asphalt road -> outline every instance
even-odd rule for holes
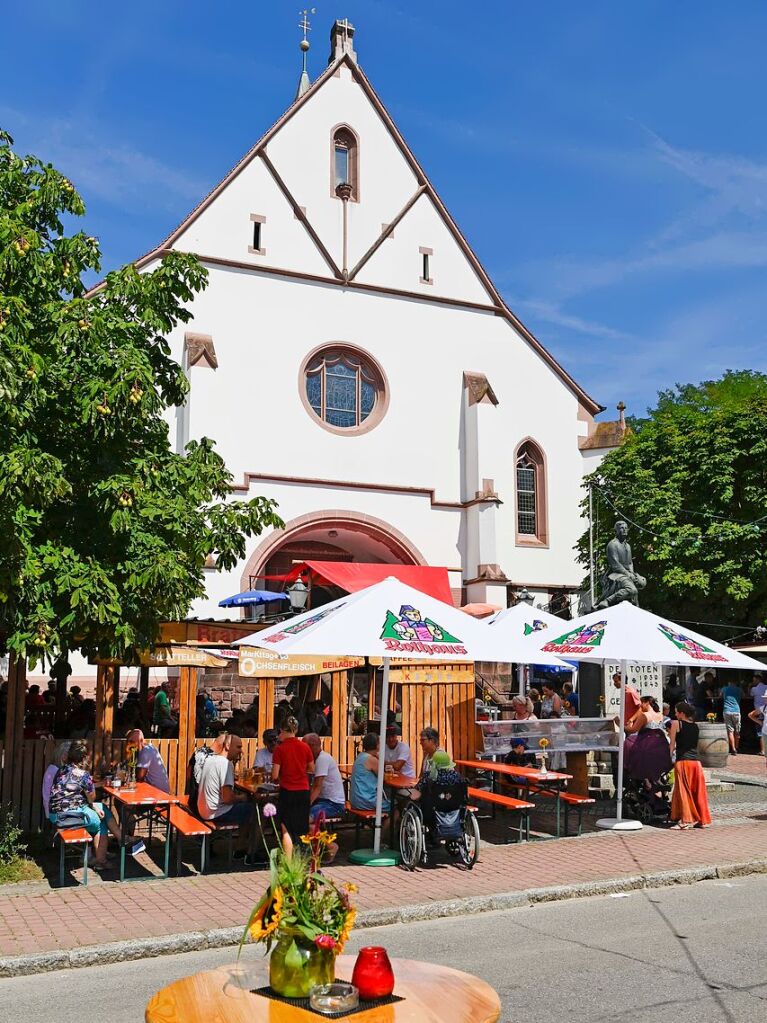
[[[631,1023],[762,1023],[767,1017],[767,955],[764,944],[767,877],[754,877],[610,897],[569,901],[504,912],[357,931],[350,952],[363,944],[384,944],[394,955],[443,963],[482,976],[498,990],[503,1004],[503,1022],[568,1023],[627,1020]],[[144,1006],[155,990],[175,979],[234,960],[234,951],[224,949],[0,981],[0,1020],[54,1023],[80,1023],[87,1018],[107,1023],[136,1023],[143,1020]],[[244,954],[249,960],[261,954],[251,946]],[[224,926],[232,921],[210,921]]]

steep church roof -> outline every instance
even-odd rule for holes
[[[322,260],[311,273],[260,264],[255,265],[197,252],[202,262],[214,265],[229,266],[336,285],[343,288],[385,293],[430,302],[439,302],[467,308],[477,308],[503,317],[552,369],[573,393],[589,414],[596,414],[604,409],[566,371],[509,308],[447,209],[366,76],[357,63],[356,56],[347,37],[346,45],[336,45],[336,54],[322,74],[307,88],[301,91],[293,103],[227,174],[159,245],[138,259],[135,264],[139,269],[169,251],[217,198],[258,158],[263,162],[271,178],[292,208],[294,217],[303,227]],[[381,231],[351,269],[346,272],[339,267],[301,205],[297,201],[267,151],[267,147],[291,121],[345,66],[350,72],[353,80],[359,85],[409,167],[417,186],[395,217],[381,227]],[[383,286],[369,274],[377,255],[396,229],[424,200],[431,205],[462,253],[481,287],[480,301],[463,297],[455,298]]]

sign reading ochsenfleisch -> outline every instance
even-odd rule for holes
[[[272,651],[251,647],[240,647],[238,674],[242,677],[290,677],[348,670],[364,665],[364,657],[333,657],[290,655],[279,655]]]

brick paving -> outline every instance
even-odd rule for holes
[[[481,859],[471,873],[446,863],[412,873],[397,868],[329,867],[328,872],[340,882],[353,882],[360,888],[356,901],[361,910],[394,908],[449,899],[491,895],[561,884],[604,880],[673,869],[714,866],[763,858],[766,850],[765,803],[737,803],[737,821],[725,812],[717,816],[715,827],[702,831],[678,832],[649,827],[636,834],[592,833],[576,838],[516,845],[483,845]],[[59,890],[30,888],[9,894],[0,894],[0,956],[12,956],[44,951],[62,951],[96,944],[235,926],[244,921],[267,880],[264,871],[240,871],[125,884],[97,881],[88,887],[74,886]]]

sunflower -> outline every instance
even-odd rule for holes
[[[340,935],[338,939],[336,948],[337,954],[341,954],[353,928],[356,916],[356,909],[350,908],[346,914],[343,926]]]
[[[251,937],[254,942],[265,941],[275,932],[279,925],[282,915],[283,897],[282,888],[276,887],[273,896],[270,892],[266,894],[257,908],[249,926]]]

